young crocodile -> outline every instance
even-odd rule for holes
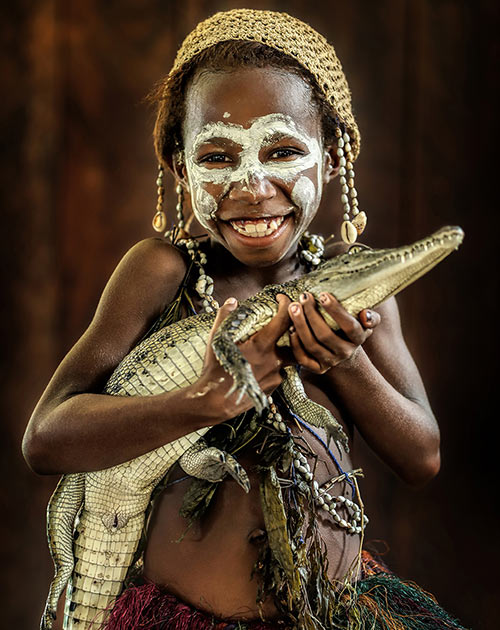
[[[49,503],[47,511],[47,533],[55,571],[41,625],[42,630],[49,630],[52,626],[59,598],[67,583],[64,629],[96,627],[104,621],[114,601],[119,594],[143,532],[144,516],[153,490],[177,460],[190,475],[219,481],[229,472],[248,492],[248,478],[239,464],[228,454],[213,448],[207,449],[200,439],[211,427],[205,427],[125,463],[98,472],[69,474],[62,477]],[[269,405],[248,364],[236,344],[245,340],[268,323],[277,312],[276,294],[283,293],[295,301],[303,291],[308,291],[317,299],[322,291],[332,292],[350,314],[357,316],[362,309],[374,307],[416,280],[458,247],[464,237],[461,228],[447,227],[410,246],[383,250],[362,249],[330,259],[315,271],[282,285],[272,285],[245,301],[225,319],[213,339],[213,349],[220,363],[234,379],[233,389],[251,398],[258,413]],[[203,314],[185,319],[161,330],[144,340],[123,359],[108,381],[103,393],[122,396],[147,396],[175,390],[195,382],[201,374],[208,337],[215,315]],[[311,424],[325,428],[328,434],[347,449],[347,439],[340,425],[327,410],[306,398],[297,370],[287,367],[287,376],[281,386],[281,393],[295,414]],[[320,312],[333,330],[339,328],[317,301]],[[285,334],[279,342],[287,344],[288,340]]]

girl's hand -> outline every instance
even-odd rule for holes
[[[270,323],[243,343],[239,344],[239,348],[251,366],[256,379],[264,392],[269,394],[280,385],[283,379],[281,371],[284,366],[290,364],[290,356],[286,357],[286,349],[276,348],[276,341],[289,329],[290,321],[287,308],[290,300],[280,295],[278,312]],[[226,398],[227,393],[232,386],[232,378],[221,366],[214,355],[211,344],[214,334],[222,322],[237,306],[237,299],[230,298],[220,307],[215,320],[208,341],[203,371],[196,388],[197,392],[196,397],[207,395],[207,403],[215,408],[219,421],[230,419],[254,406],[252,401],[246,395],[237,405],[238,391]]]
[[[375,311],[367,309],[361,311],[358,319],[349,314],[341,305],[334,296],[328,293],[322,293],[319,298],[322,306],[340,327],[340,331],[335,332],[331,330],[317,309],[314,297],[310,294],[304,292],[300,297],[299,302],[291,302],[288,308],[293,327],[290,332],[291,345],[295,358],[300,365],[315,373],[323,374],[333,367],[342,363],[347,364],[352,361],[360,347],[372,333],[374,328],[380,323],[380,315]]]

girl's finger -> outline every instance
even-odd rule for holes
[[[354,317],[347,312],[333,295],[326,293],[321,293],[319,297],[320,304],[325,310],[335,321],[351,342],[358,346],[366,340],[366,332],[360,322]]]
[[[314,336],[320,344],[335,354],[342,354],[345,349],[346,341],[337,335],[326,322],[321,314],[318,310],[313,296],[306,293],[300,296],[300,300],[304,311],[305,317]]]
[[[278,305],[278,311],[271,321],[260,331],[255,336],[255,340],[258,345],[263,351],[270,346],[274,346],[279,338],[287,331],[290,325],[290,318],[288,312],[288,306],[290,299],[281,294],[277,296]]]
[[[219,327],[223,321],[229,314],[231,312],[235,310],[238,305],[238,301],[233,297],[229,297],[218,310],[208,338],[207,347],[207,353],[211,353],[211,343],[214,335],[216,331]]]
[[[305,351],[302,345],[296,332],[290,332],[290,342],[293,353],[298,364],[313,372],[320,373],[324,370],[323,369],[319,362],[314,359],[308,354]]]
[[[304,304],[292,303],[290,307],[293,322],[300,340],[303,346],[307,351],[308,355],[312,356],[321,366],[329,368],[340,359],[348,358],[355,349],[352,343],[343,339],[334,333],[323,320],[323,324],[319,327],[320,331],[314,330],[321,338],[320,340],[314,335],[310,327],[303,308]],[[305,301],[310,301],[308,308],[316,308],[312,306],[313,298],[301,298]],[[309,315],[314,314],[309,309]],[[323,319],[318,312],[317,316]]]
[[[290,340],[296,344],[292,346],[295,357],[299,360],[300,364],[317,373],[323,373],[339,362],[339,358],[326,347],[318,343],[311,331],[303,314],[297,310],[294,319],[294,333]],[[345,349],[340,346],[339,356],[342,357]],[[295,311],[296,303],[292,305],[292,313]],[[340,339],[344,345],[349,343]],[[350,343],[348,350],[352,352]],[[334,334],[328,329],[329,333]]]
[[[289,305],[289,311],[294,327],[303,346],[307,348],[308,354],[313,355],[317,360],[325,349],[321,347],[317,340],[314,336],[305,315],[302,305],[296,302],[294,302]]]
[[[358,317],[362,324],[365,329],[373,329],[378,326],[381,321],[381,316],[377,311],[370,309],[365,309],[360,312]]]

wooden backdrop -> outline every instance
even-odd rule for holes
[[[492,393],[496,364],[497,289],[496,148],[493,141],[497,118],[496,82],[498,12],[495,0],[355,0],[325,3],[271,1],[250,3],[252,7],[286,10],[321,30],[335,45],[350,81],[364,144],[357,168],[359,197],[370,219],[365,241],[378,247],[405,243],[452,222],[463,226],[467,235],[461,250],[400,297],[406,339],[419,365],[443,433],[443,467],[438,478],[421,491],[405,487],[360,445],[365,470],[364,495],[371,521],[367,537],[387,541],[387,561],[399,573],[420,583],[475,629],[496,628],[495,572],[499,564],[496,497],[497,441],[493,435],[498,415]],[[5,126],[1,144],[2,212],[2,370],[1,473],[2,627],[29,630],[37,626],[52,569],[45,542],[44,509],[57,478],[34,476],[21,458],[20,441],[31,411],[58,362],[86,327],[107,277],[125,251],[137,240],[152,235],[150,223],[155,203],[156,168],[151,141],[153,115],[140,101],[156,81],[167,72],[183,36],[199,21],[219,9],[248,6],[248,2],[140,0],[28,0],[3,4],[0,28],[3,47],[1,104]],[[333,183],[318,221],[324,231],[338,230],[338,183]]]

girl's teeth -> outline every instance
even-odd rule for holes
[[[241,234],[252,237],[259,237],[268,236],[274,233],[282,223],[284,221],[284,217],[277,217],[272,219],[248,220],[238,220],[230,221],[233,228]]]

